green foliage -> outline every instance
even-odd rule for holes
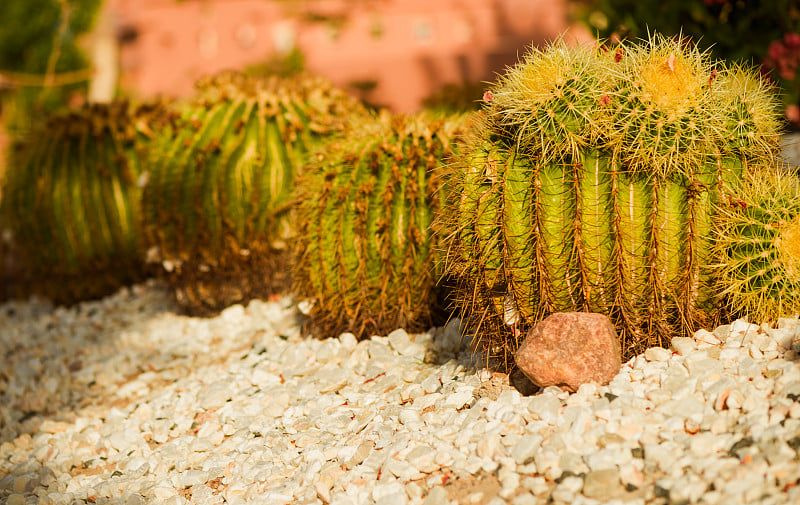
[[[425,329],[430,325],[436,295],[435,286],[438,279],[436,263],[437,238],[431,227],[434,216],[441,211],[443,194],[441,190],[443,165],[453,149],[456,136],[463,123],[463,118],[437,118],[429,115],[391,116],[385,114],[357,126],[358,135],[332,144],[319,158],[299,187],[297,258],[295,270],[295,290],[300,298],[312,301],[312,321],[321,335],[327,336],[350,330],[361,339],[402,326],[410,331]]]
[[[710,60],[706,54],[658,35],[637,45],[624,43],[608,49],[599,46],[572,48],[560,41],[542,50],[534,49],[488,92],[483,121],[465,148],[448,225],[452,232],[449,273],[463,281],[461,305],[487,354],[505,359],[513,353],[520,338],[537,322],[553,312],[586,311],[608,314],[621,335],[623,351],[627,356],[717,321],[725,309],[717,294],[712,233],[718,203],[726,199],[730,188],[746,173],[773,163],[777,150],[777,118],[772,95],[753,72]]]
[[[800,55],[800,5],[794,0],[746,1],[740,0],[590,0],[585,2],[585,21],[602,38],[646,38],[651,30],[670,36],[689,38],[702,50],[710,50],[715,57],[747,65],[760,65],[783,90],[783,101],[788,117],[796,127],[800,127],[800,75],[796,71]]]
[[[73,71],[87,69],[89,64],[78,42],[80,35],[91,29],[102,0],[4,0],[0,5],[0,67],[0,76],[7,72],[24,74],[27,78],[20,88],[5,92],[3,107],[4,120],[12,131],[23,131],[30,126],[30,119],[65,106],[69,94],[85,89],[85,83],[71,84],[54,88],[45,88],[45,74],[50,70],[57,74]],[[35,83],[29,83],[31,77],[38,77]]]
[[[70,304],[84,299],[105,296],[121,286],[142,279],[144,272],[141,225],[139,178],[142,170],[142,150],[152,134],[152,126],[161,113],[161,106],[130,107],[127,103],[120,102],[110,105],[97,105],[54,116],[29,134],[12,154],[4,183],[3,216],[14,237],[14,243],[31,291],[43,294],[57,303]]]
[[[190,313],[204,314],[256,297],[266,297],[287,285],[286,241],[293,231],[288,217],[295,179],[306,161],[306,154],[321,144],[325,138],[346,129],[348,118],[362,110],[358,103],[323,80],[304,75],[288,79],[273,77],[261,79],[234,73],[226,73],[200,83],[199,96],[176,117],[153,148],[143,203],[150,260],[162,263],[177,291],[179,300]]]
[[[0,27],[0,73],[4,70],[34,74],[44,74],[47,69],[48,60],[56,46],[60,54],[54,70],[61,72],[85,68],[87,63],[77,43],[78,36],[91,28],[102,0],[65,0],[66,9],[62,8],[60,0],[4,0],[0,5],[0,19],[4,20]],[[59,26],[65,13],[69,15],[66,29],[59,39]]]

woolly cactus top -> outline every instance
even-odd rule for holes
[[[323,78],[309,74],[301,74],[291,77],[266,76],[260,77],[234,72],[225,72],[199,80],[196,86],[199,94],[190,106],[201,106],[226,101],[234,101],[247,100],[256,102],[264,116],[275,117],[280,116],[286,128],[287,140],[292,140],[300,128],[321,134],[331,133],[340,129],[350,114],[363,112],[363,106],[352,97]]]

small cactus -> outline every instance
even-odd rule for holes
[[[462,123],[460,119],[437,119],[426,116],[392,116],[384,114],[374,120],[362,123],[357,129],[359,134],[332,145],[328,152],[318,154],[319,158],[299,187],[297,259],[295,267],[295,290],[298,297],[311,303],[312,324],[323,337],[349,331],[362,338],[403,327],[410,331],[425,329],[430,325],[436,294],[437,271],[436,254],[439,245],[431,228],[434,215],[440,211],[443,201],[441,172]]]
[[[796,176],[776,170],[765,170],[752,174],[735,186],[728,199],[719,202],[719,220],[715,232],[719,277],[719,290],[725,297],[728,311],[735,316],[749,317],[753,321],[773,322],[781,316],[800,314],[800,183]]]
[[[453,218],[446,218],[452,233],[449,273],[463,281],[461,304],[480,345],[490,354],[507,360],[528,328],[552,312],[587,311],[607,314],[619,330],[625,356],[716,322],[723,313],[716,280],[713,232],[719,203],[727,200],[730,187],[759,166],[769,165],[774,158],[778,131],[773,98],[751,73],[708,61],[707,57],[674,41],[656,36],[640,45],[621,45],[606,51],[599,46],[571,48],[560,41],[543,50],[534,50],[489,91],[483,120],[465,149],[457,179]]]
[[[132,107],[123,101],[107,105],[93,105],[51,117],[26,137],[11,156],[5,180],[3,206],[8,228],[12,230],[15,249],[27,281],[23,283],[33,292],[45,295],[60,304],[70,304],[81,300],[105,296],[122,286],[143,279],[145,272],[141,224],[139,179],[146,143],[151,139],[154,122],[164,113],[161,105]]]
[[[289,79],[251,77],[234,73],[224,73],[199,84],[199,95],[167,129],[153,150],[143,199],[149,260],[164,264],[167,279],[175,287],[178,300],[190,314],[204,315],[215,312],[233,303],[243,303],[252,298],[269,296],[289,286],[286,242],[292,231],[287,217],[291,206],[294,181],[306,160],[306,155],[327,137],[344,129],[350,117],[363,110],[358,103],[323,80],[304,75]]]

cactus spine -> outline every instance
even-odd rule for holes
[[[228,72],[200,84],[200,96],[166,132],[152,156],[148,183],[144,193],[146,231],[151,257],[168,268],[167,278],[175,286],[179,301],[191,314],[211,313],[231,304],[275,293],[288,286],[286,242],[291,230],[287,219],[296,175],[305,161],[306,153],[321,143],[324,137],[345,127],[348,116],[362,110],[356,102],[324,81],[307,76],[284,80],[277,78],[258,79]]]
[[[426,116],[382,116],[359,126],[360,135],[336,144],[320,158],[299,188],[297,260],[295,267],[295,290],[300,298],[313,301],[312,322],[321,335],[333,335],[349,330],[361,338],[403,327],[410,331],[427,328],[430,324],[437,280],[435,258],[436,243],[431,228],[433,217],[441,208],[443,195],[440,191],[443,160],[450,154],[460,122],[456,120],[433,119]]]
[[[550,313],[558,311],[588,311],[608,314],[619,330],[626,356],[716,321],[721,315],[715,280],[712,232],[716,217],[716,204],[725,200],[729,186],[742,178],[748,166],[768,164],[773,157],[777,135],[771,99],[748,72],[712,65],[704,55],[657,36],[638,46],[620,46],[606,52],[596,47],[570,48],[559,42],[544,50],[534,50],[491,90],[483,121],[468,147],[458,186],[451,250],[456,251],[449,270],[464,281],[462,304],[487,354],[507,358],[528,328]],[[728,111],[733,103],[739,104],[740,117]]]
[[[105,296],[121,286],[141,279],[144,274],[139,187],[137,181],[140,175],[144,145],[152,135],[151,126],[159,114],[160,106],[129,107],[128,103],[119,102],[109,105],[94,105],[50,118],[44,125],[30,133],[11,158],[6,176],[3,203],[8,226],[13,232],[15,246],[32,291],[49,296],[54,302],[68,304],[85,299]]]

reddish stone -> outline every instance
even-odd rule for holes
[[[618,372],[621,366],[621,349],[614,327],[605,315],[593,313],[570,312],[552,314],[532,328],[519,348],[515,359],[518,366],[533,383],[541,387],[554,385],[573,392],[583,383],[594,382],[602,385],[608,383]]]

